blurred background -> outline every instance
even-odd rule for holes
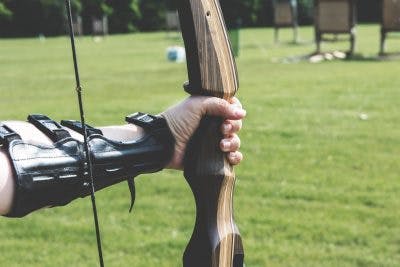
[[[400,1],[392,0],[302,0],[296,1],[222,0],[222,4],[237,62],[240,81],[239,97],[248,113],[241,136],[245,161],[236,168],[235,217],[244,241],[247,267],[287,266],[365,266],[400,267],[400,158],[400,77],[399,73],[400,61]],[[187,96],[182,87],[187,73],[175,3],[171,1],[136,0],[106,1],[73,0],[74,22],[87,122],[94,126],[122,124],[125,116],[136,111],[158,113]],[[43,113],[56,120],[78,118],[71,51],[66,29],[64,1],[38,0],[0,0],[0,48],[0,120],[25,120],[28,114]],[[181,258],[194,226],[195,212],[193,196],[181,172],[164,171],[156,174],[140,176],[137,180],[137,198],[133,213],[129,214],[129,192],[126,182],[96,193],[106,266],[181,266]],[[0,266],[98,266],[90,199],[79,199],[65,207],[42,210],[20,220],[0,218]]]
[[[94,19],[102,19],[105,15],[108,19],[110,33],[127,33],[132,32],[162,30],[166,28],[165,21],[167,11],[176,9],[176,0],[157,1],[153,0],[124,0],[120,1],[106,0],[72,0],[75,18],[81,17],[84,34],[90,34],[94,31],[91,26]],[[65,34],[65,22],[64,1],[38,0],[0,0],[0,36],[35,36],[41,34],[48,36]],[[234,25],[239,18],[243,27],[264,27],[273,25],[273,0],[222,0],[221,3],[228,26]],[[358,18],[361,23],[381,21],[381,14],[379,8],[381,4],[379,0],[363,0],[357,2]],[[298,21],[300,25],[311,25],[313,21],[313,0],[298,0]]]
[[[105,15],[108,19],[110,33],[125,33],[141,31],[152,31],[165,29],[166,10],[176,10],[176,1],[172,0],[163,1],[149,0],[124,0],[120,1],[112,0],[72,0],[75,16],[82,20],[84,34],[91,34],[93,30],[91,26],[94,19],[102,19]],[[17,36],[35,36],[41,34],[48,36],[65,34],[65,22],[64,1],[36,0],[0,0],[0,36],[6,37]],[[227,24],[233,26],[239,18],[243,27],[256,27],[271,26],[273,22],[273,2],[268,0],[223,0],[221,1]],[[374,0],[361,0],[357,4],[359,22],[378,22],[382,16],[379,10],[380,1]],[[300,25],[311,25],[313,21],[313,0],[298,0],[298,19]]]

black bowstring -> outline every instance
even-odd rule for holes
[[[84,147],[86,159],[85,167],[87,163],[89,177],[90,179],[89,181],[91,193],[91,200],[96,233],[97,245],[99,257],[99,262],[101,267],[104,267],[103,255],[102,250],[101,237],[96,204],[95,195],[95,191],[93,175],[92,164],[89,146],[85,121],[84,111],[82,97],[82,88],[80,82],[78,67],[76,51],[75,44],[75,40],[73,28],[72,17],[71,5],[70,0],[65,0],[67,12],[69,26],[69,30],[72,52],[74,67],[76,82],[76,90],[78,99],[80,116],[83,131],[84,143]]]

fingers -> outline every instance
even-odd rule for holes
[[[226,120],[221,126],[221,130],[222,134],[226,136],[231,134],[236,133],[240,131],[242,127],[242,120]]]
[[[246,116],[246,112],[242,107],[240,103],[236,98],[232,98],[229,102],[225,100],[218,98],[214,97],[210,97],[205,99],[204,104],[205,114],[214,116],[218,116],[223,117],[227,119],[234,120],[238,120],[242,119]]]
[[[233,165],[237,165],[243,160],[243,156],[241,152],[237,151],[236,152],[232,152],[228,153],[228,157],[227,157],[230,164]]]
[[[222,139],[220,143],[220,149],[224,152],[233,152],[237,151],[240,147],[240,143],[241,143],[239,138],[238,135],[234,134],[230,136],[230,137]]]
[[[240,131],[242,127],[242,119],[245,117],[246,113],[238,99],[234,97],[228,101],[230,102],[220,99],[215,99],[211,98],[209,104],[207,111],[207,115],[223,116],[221,117],[227,118],[221,126],[221,131],[224,136],[220,143],[220,147],[223,152],[227,152],[227,159],[231,165],[238,165],[243,159],[243,154],[238,151],[240,147],[241,143],[240,139],[236,133]]]
[[[232,97],[229,101],[229,103],[237,106],[241,108],[242,108],[242,105],[238,98],[234,97]]]
[[[223,152],[227,152],[227,158],[230,164],[233,165],[237,165],[243,160],[243,156],[241,152],[238,151],[240,147],[240,141],[239,137],[235,134],[234,134],[228,138],[224,138],[220,143],[220,147]]]

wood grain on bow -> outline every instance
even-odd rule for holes
[[[193,234],[184,254],[183,263],[185,267],[243,267],[244,254],[241,237],[233,217],[233,194],[235,182],[235,176],[233,168],[226,159],[226,153],[221,152],[219,145],[221,139],[220,126],[223,121],[222,118],[206,116],[201,122],[199,127],[188,146],[185,158],[185,170],[184,174],[194,194],[196,202],[196,222]],[[179,12],[181,25],[186,51],[189,81],[184,86],[186,91],[193,95],[205,95],[228,99],[234,96],[238,88],[238,79],[236,67],[220,6],[218,0],[180,0]]]

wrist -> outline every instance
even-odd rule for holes
[[[162,160],[161,164],[162,168],[160,170],[164,168],[172,168],[171,162],[174,158],[174,154],[176,141],[167,119],[162,114],[156,115],[152,115],[138,112],[133,114],[126,117],[126,121],[131,124],[141,127],[145,135],[149,135],[153,136],[162,147]]]

